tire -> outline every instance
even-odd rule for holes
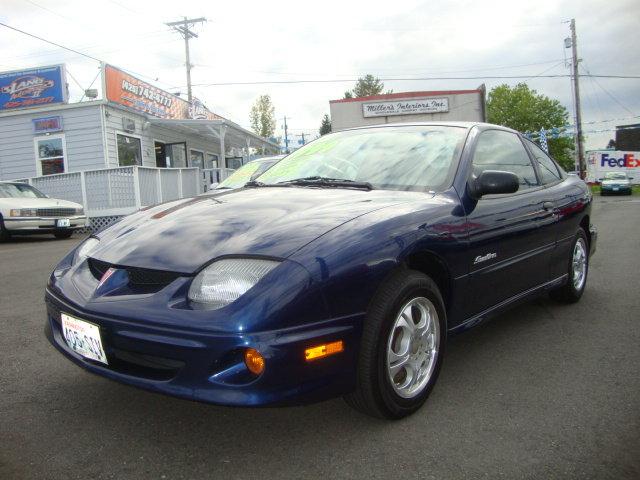
[[[62,231],[58,231],[54,232],[54,234],[55,238],[60,239],[67,239],[71,237],[73,233],[72,229],[67,231],[65,230]]]
[[[565,303],[574,303],[580,300],[584,292],[587,281],[589,266],[589,243],[587,239],[586,234],[582,228],[580,228],[572,244],[568,261],[567,270],[568,278],[566,284],[561,287],[550,291],[550,296],[555,300]],[[582,252],[584,256],[584,269],[582,277],[578,278],[579,273],[574,266],[574,261],[576,259],[578,244],[581,244]]]
[[[356,391],[345,396],[346,402],[352,407],[370,416],[389,419],[399,419],[415,412],[423,405],[435,384],[442,364],[446,339],[446,312],[440,291],[432,279],[417,271],[402,269],[389,278],[378,291],[371,302],[364,325],[358,362]],[[407,349],[401,356],[410,360],[403,366],[392,365],[396,375],[392,377],[389,360],[392,350],[400,351]],[[401,319],[403,311],[411,314],[405,325],[413,324],[413,328],[405,328],[397,324]],[[413,386],[402,389],[402,383]],[[414,377],[419,381],[413,382]]]
[[[0,217],[0,241],[2,242],[7,241],[11,239],[11,234],[5,229],[4,224],[2,217],[1,215]]]

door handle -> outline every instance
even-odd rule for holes
[[[542,205],[544,210],[551,211],[553,210],[555,206],[554,202],[549,201],[545,201]]]

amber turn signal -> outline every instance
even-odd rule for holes
[[[256,350],[257,349],[249,348],[244,351],[244,361],[247,367],[252,373],[256,375],[260,375],[264,371],[265,367],[265,360],[261,353]]]
[[[305,350],[305,360],[309,361],[325,357],[334,354],[342,352],[344,350],[343,341],[340,340],[332,343],[324,344],[309,348]]]

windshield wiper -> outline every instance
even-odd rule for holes
[[[346,179],[334,178],[319,176],[311,176],[279,182],[276,185],[294,185],[309,186],[332,187],[342,187],[372,190],[373,186],[368,182],[363,182]]]

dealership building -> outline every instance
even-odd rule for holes
[[[67,103],[65,67],[60,65],[15,72],[0,73],[0,179],[5,180],[105,168],[137,165],[143,167],[174,168],[197,167],[201,169],[224,168],[237,168],[254,147],[277,153],[278,146],[211,112],[198,101],[188,102],[110,65],[102,65],[103,98],[71,104]]]
[[[354,98],[347,98],[330,101],[330,111],[333,131],[356,127],[399,122],[452,121],[475,121],[482,122],[486,121],[485,88],[482,84],[479,88],[472,90],[460,90],[405,92],[385,94]]]

